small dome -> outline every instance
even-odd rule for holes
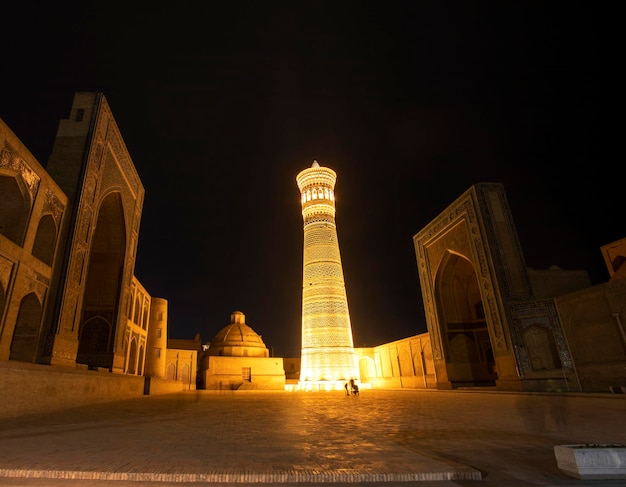
[[[268,356],[268,350],[261,337],[249,326],[245,322],[245,315],[239,311],[234,311],[231,316],[231,323],[218,332],[210,343],[208,350],[208,355],[233,356]]]

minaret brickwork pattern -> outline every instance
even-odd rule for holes
[[[341,381],[338,387],[343,387],[343,383],[350,379],[357,379],[352,331],[335,220],[335,204],[334,189],[337,177],[335,171],[326,167],[322,167],[315,161],[311,167],[300,172],[295,179],[300,190],[304,231],[302,310],[302,341],[300,383],[328,381]]]

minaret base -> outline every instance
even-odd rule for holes
[[[285,386],[285,391],[298,392],[321,392],[342,391],[345,395],[345,385],[346,381],[298,381],[300,382],[287,384]],[[367,389],[371,389],[371,383],[363,384],[357,381],[360,390]]]

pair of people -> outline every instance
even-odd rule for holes
[[[350,379],[349,384],[347,381],[344,386],[346,391],[346,395],[350,395],[350,390],[355,395],[359,395],[359,388],[354,379]]]

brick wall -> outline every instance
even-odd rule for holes
[[[144,396],[144,376],[129,376],[102,372],[35,364],[13,361],[0,361],[0,395],[2,399],[0,409],[0,418],[15,417],[35,413],[45,412],[92,404],[110,402],[140,397]]]

